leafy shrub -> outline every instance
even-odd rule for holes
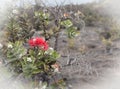
[[[22,73],[24,77],[27,77],[33,79],[33,81],[38,81],[47,82],[47,86],[49,84],[49,80],[56,74],[59,74],[60,72],[60,65],[59,65],[57,60],[60,56],[60,55],[57,51],[58,44],[58,40],[59,34],[61,31],[65,31],[68,38],[68,39],[72,39],[79,34],[80,30],[76,24],[75,26],[72,20],[69,15],[67,16],[61,15],[61,9],[56,7],[51,11],[52,8],[45,8],[41,9],[41,6],[39,10],[38,10],[32,11],[28,8],[29,9],[20,8],[13,10],[9,17],[7,25],[6,24],[7,38],[8,40],[4,48],[3,47],[5,58],[6,56],[5,61],[6,65],[10,65],[9,69],[17,74],[18,74]],[[55,82],[51,84],[54,86],[58,86],[62,88],[61,86],[65,86],[65,82],[63,78],[62,78],[58,80],[53,81]],[[49,47],[49,42],[52,37],[56,38],[55,39],[54,46],[53,45],[54,48]]]

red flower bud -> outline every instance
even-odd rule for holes
[[[29,45],[32,47],[39,47],[43,49],[43,50],[47,50],[48,49],[48,45],[46,41],[42,38],[38,37],[34,38],[33,38],[28,41]]]

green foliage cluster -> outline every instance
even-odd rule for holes
[[[33,11],[33,12],[28,9],[23,12],[24,11],[19,11],[19,13],[18,14],[14,13],[9,17],[9,21],[7,25],[7,32],[8,40],[11,42],[15,42],[17,40],[23,41],[25,42],[30,38],[34,36],[34,33],[38,33],[37,37],[38,36],[44,36],[47,41],[48,39],[48,42],[51,37],[56,37],[57,34],[59,34],[59,32],[63,30],[62,26],[63,28],[64,26],[64,30],[68,31],[68,33],[72,33],[74,31],[76,31],[73,33],[76,35],[75,33],[77,33],[77,30],[73,30],[75,29],[73,28],[78,28],[78,26],[73,24],[73,22],[71,18],[69,18],[65,19],[64,17],[60,16],[59,15],[56,19],[56,15],[55,13],[54,18],[51,18],[53,12],[51,12],[48,10],[47,12],[41,11],[43,10],[39,10]],[[73,29],[72,32],[69,32],[72,30],[67,30],[69,29]],[[70,35],[67,37],[70,37],[71,39]]]
[[[6,59],[8,66],[10,63],[11,67],[11,71],[12,70],[17,73],[20,74],[18,73],[22,73],[27,77],[31,77],[35,76],[35,75],[43,72],[47,72],[49,74],[50,71],[53,71],[52,67],[51,69],[51,64],[52,66],[55,62],[56,64],[56,59],[60,57],[60,56],[56,51],[52,50],[48,49],[50,50],[45,51],[41,50],[38,48],[37,47],[33,49],[32,48],[28,49],[27,49],[23,46],[23,42],[19,41],[14,42],[16,43],[11,43],[13,42],[8,43],[8,46],[6,52],[7,61]]]

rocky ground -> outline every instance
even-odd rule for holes
[[[105,49],[106,49],[105,45],[100,41],[99,34],[95,31],[98,30],[102,30],[101,28],[91,27],[87,27],[86,26],[85,31],[82,35],[82,39],[83,38],[81,41],[81,36],[80,36],[77,38],[76,38],[74,46],[71,48],[65,47],[65,44],[62,44],[62,39],[59,45],[60,51],[62,56],[59,60],[62,66],[63,66],[61,71],[62,71],[63,76],[66,76],[68,79],[69,85],[70,83],[73,87],[79,85],[80,83],[80,86],[85,84],[88,83],[88,84],[92,82],[93,81],[97,81],[98,78],[102,78],[102,76],[106,76],[104,75],[108,73],[106,71],[115,67],[116,67],[116,60],[117,58],[116,57],[120,51],[119,47],[120,46],[116,45],[120,43],[117,41],[113,42],[113,44],[111,48],[113,50],[109,53],[107,53]],[[83,89],[81,88],[72,88],[75,89]],[[79,48],[83,46],[81,45],[85,46],[83,48]],[[65,38],[63,39],[64,41],[65,39]],[[86,89],[85,87],[84,89]]]

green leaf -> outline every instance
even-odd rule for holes
[[[60,23],[60,24],[65,27],[68,28],[72,26],[74,24],[69,20],[65,20]]]
[[[54,51],[51,56],[50,55],[51,60],[57,60],[60,56],[60,54],[55,51]]]
[[[36,10],[35,12],[35,15],[36,17],[40,15],[39,14]]]
[[[80,32],[78,32],[76,27],[71,27],[67,29],[67,32],[68,38],[73,38],[77,36]]]
[[[25,55],[27,50],[23,47],[22,42],[18,41],[14,42],[16,43],[11,43],[10,41],[9,45],[10,43],[13,47],[9,49],[8,47],[7,54],[8,55],[6,55],[9,60],[12,60],[13,58],[17,60],[20,60],[22,56],[24,56]]]
[[[50,13],[45,13],[41,11],[39,12],[36,11],[35,14],[36,17],[38,17],[43,20],[48,20],[50,15],[48,14]]]
[[[31,77],[34,71],[34,74],[37,69],[38,69],[35,65],[31,64],[26,64],[28,65],[24,65],[23,68],[22,66],[23,72],[25,75],[30,77],[30,75]]]
[[[35,69],[37,70],[33,70],[32,74],[37,74],[43,71],[39,69]]]

